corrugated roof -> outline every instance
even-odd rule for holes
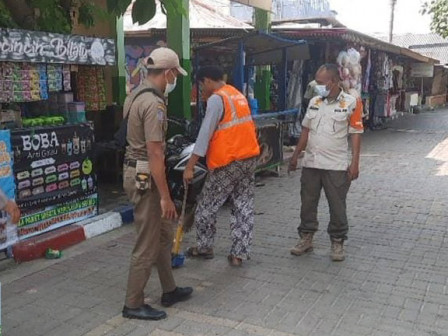
[[[445,39],[438,35],[433,33],[431,34],[415,34],[393,35],[393,43],[400,46],[408,48],[408,47],[413,46],[444,43],[448,43],[448,39]]]
[[[291,25],[295,24],[302,25],[308,24],[312,25],[315,24],[319,25],[318,28],[328,27],[335,28],[346,28],[346,26],[337,20],[335,17],[331,16],[332,17],[320,17],[298,18],[293,19],[273,20],[272,23],[272,27],[275,28],[279,27],[280,28],[284,28],[287,24]]]
[[[243,30],[246,29],[251,30],[253,27],[228,15],[221,13],[201,0],[190,0],[189,17],[190,15],[190,29],[214,29],[218,28],[223,29],[239,29]],[[162,12],[159,0],[157,0],[157,9],[155,17],[144,25],[133,24],[131,12],[132,4],[129,7],[124,16],[124,29],[125,33],[139,32],[146,31],[153,29],[166,29],[166,16]]]
[[[448,46],[443,46],[445,47],[440,46],[442,47],[429,47],[415,48],[411,48],[411,50],[415,51],[432,58],[437,59],[439,60],[441,64],[445,65],[448,64]]]
[[[249,33],[242,37],[234,37],[199,46],[195,48],[195,52],[200,52],[205,49],[205,50],[212,51],[217,54],[230,53],[236,53],[242,40],[244,43],[244,50],[247,56],[250,58],[253,65],[263,65],[279,63],[283,60],[283,52],[285,49],[287,59],[309,59],[309,50],[306,40],[286,39],[273,34],[266,33],[259,31],[254,31],[256,32]]]
[[[439,60],[441,64],[448,64],[448,39],[445,39],[436,34],[433,33],[429,34],[415,34],[393,35],[393,44],[404,48],[408,48],[414,51],[429,57]],[[384,36],[379,36],[377,37],[387,42],[388,38]]]
[[[359,43],[371,48],[412,58],[418,61],[435,64],[439,63],[438,59],[435,59],[429,56],[423,55],[415,50],[412,50],[398,46],[359,32],[346,28],[322,28],[318,29],[313,29],[281,30],[283,31],[276,30],[279,34],[290,38],[292,37],[309,40],[327,39],[328,40],[338,38],[348,42]]]

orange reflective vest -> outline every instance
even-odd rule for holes
[[[214,133],[210,142],[207,154],[207,166],[211,170],[225,166],[233,162],[259,156],[260,150],[258,142],[254,123],[251,116],[251,112],[247,100],[243,94],[230,85],[226,85],[214,93],[221,96],[224,104],[224,114]]]

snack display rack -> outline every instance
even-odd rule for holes
[[[12,29],[0,29],[0,188],[19,205],[23,216],[17,226],[10,225],[5,214],[0,214],[0,250],[7,248],[17,241],[94,216],[98,213],[97,179],[93,162],[95,141],[93,124],[86,120],[86,111],[102,111],[106,108],[104,68],[115,64],[115,40],[75,35],[67,35]]]

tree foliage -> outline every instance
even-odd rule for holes
[[[80,0],[0,0],[0,28],[18,28],[68,34],[72,31],[73,25],[71,11],[75,8],[78,10],[77,23],[89,27],[94,26],[96,20],[101,19],[109,19],[122,16],[126,11],[129,6],[133,3],[132,16],[134,23],[143,24],[152,19],[156,13],[157,0],[107,0],[107,8],[102,8],[94,3],[96,1]],[[182,1],[178,0],[160,0],[160,2],[163,13],[169,13],[175,15],[185,15],[182,5]]]
[[[423,15],[428,14],[431,16],[431,30],[436,33],[445,38],[448,38],[448,0],[433,0],[429,1],[426,1],[422,6],[421,12]]]
[[[17,28],[18,26],[14,21],[9,10],[1,0],[0,1],[0,28],[10,27],[11,28]]]
[[[133,1],[134,4],[132,10],[132,17],[134,23],[144,24],[153,18],[156,13],[157,0],[107,0],[107,5],[110,12],[118,17],[124,14],[126,10]],[[183,1],[179,0],[159,0],[163,14],[169,13],[175,15],[186,15],[182,5]]]
[[[99,7],[94,5],[93,1],[83,0],[0,0],[0,27],[5,28],[19,28],[31,30],[37,30],[58,33],[70,33],[73,27],[72,12],[74,9],[78,9],[78,16],[77,23],[89,27],[93,26],[96,16],[100,17],[101,11],[106,12]]]

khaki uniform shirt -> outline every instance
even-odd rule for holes
[[[127,97],[124,104],[124,118],[129,114],[127,133],[127,137],[128,145],[126,149],[126,159],[148,161],[146,142],[164,142],[167,128],[167,112],[165,100],[151,92],[146,92],[141,94],[134,101],[134,98],[138,92],[145,88],[155,88],[147,79]],[[160,96],[164,96],[160,91]]]
[[[313,98],[310,103],[302,125],[310,130],[309,136],[304,158],[302,163],[303,167],[327,170],[347,170],[350,164],[350,156],[348,141],[349,134],[363,133],[362,112],[362,101],[357,102],[354,97],[343,92],[341,92],[337,99],[331,102],[318,96]]]

